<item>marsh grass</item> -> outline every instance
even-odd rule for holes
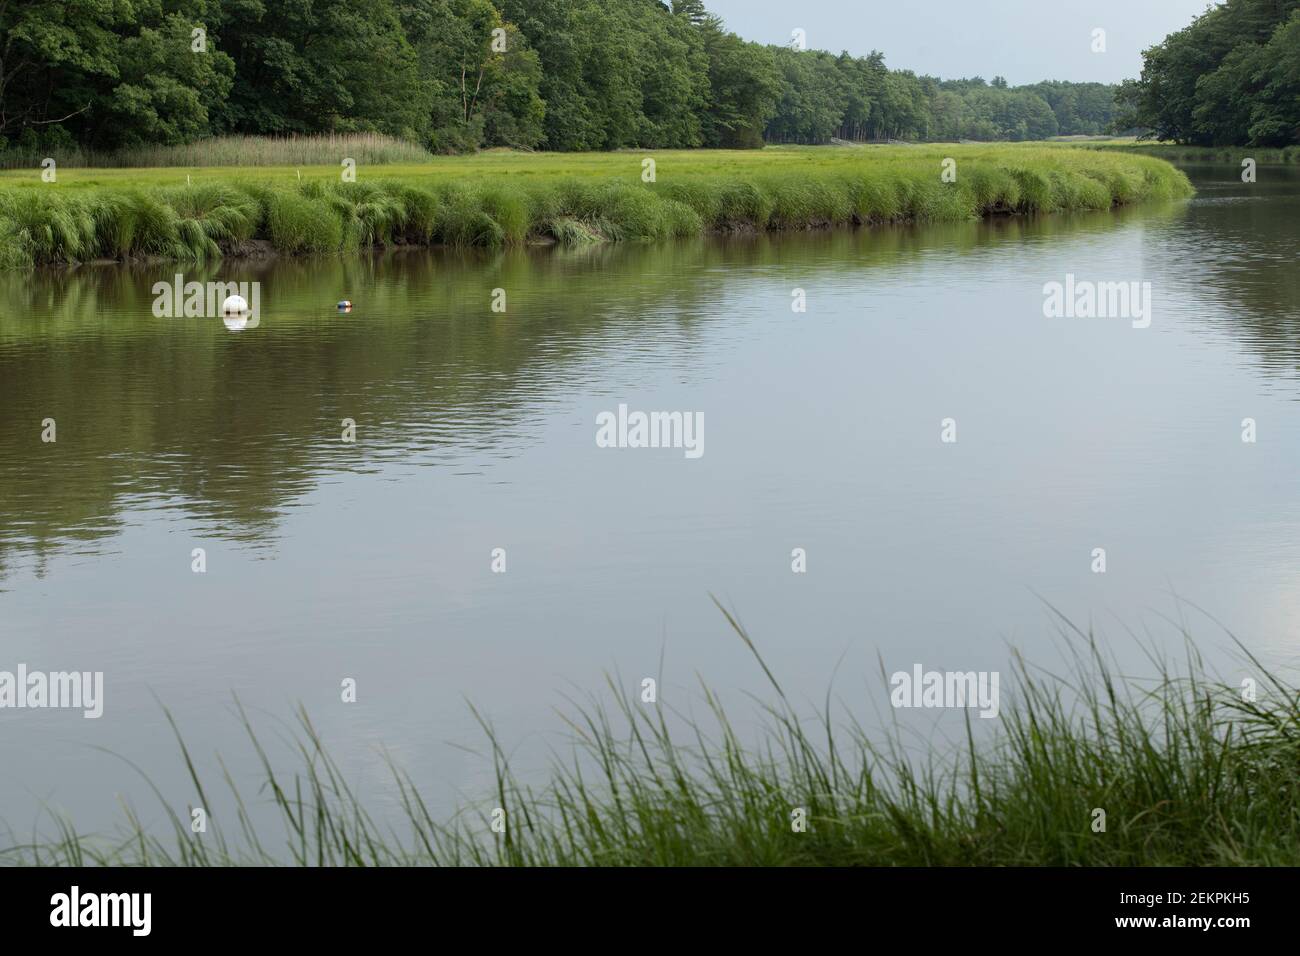
[[[940,150],[880,148],[852,157],[812,150],[772,151],[769,161],[724,153],[700,155],[667,155],[656,184],[612,171],[638,167],[619,154],[564,163],[547,156],[535,166],[513,157],[487,156],[481,168],[468,160],[352,182],[314,172],[305,177],[258,179],[244,175],[206,176],[186,185],[150,184],[130,179],[73,179],[66,185],[0,179],[0,266],[17,267],[105,258],[159,258],[177,261],[200,261],[240,250],[250,239],[263,240],[283,254],[335,253],[394,244],[504,247],[539,241],[574,243],[671,239],[709,232],[791,230],[901,222],[950,222],[995,215],[1104,209],[1117,204],[1185,197],[1192,192],[1186,176],[1165,162],[1139,155],[1050,147],[1036,149],[956,146]],[[941,160],[956,152],[958,180],[950,184],[940,180]]]
[[[228,135],[201,139],[186,145],[143,145],[108,151],[85,150],[78,147],[62,148],[36,153],[11,150],[0,153],[0,169],[37,168],[44,157],[55,158],[58,168],[87,168],[246,167],[331,165],[337,168],[344,158],[353,158],[359,166],[423,162],[433,157],[429,151],[411,142],[377,133],[286,135],[281,137]]]
[[[210,831],[199,839],[190,834],[187,814],[153,788],[170,821],[170,834],[147,830],[132,809],[114,837],[86,835],[61,816],[45,834],[0,849],[0,862],[53,865],[221,865],[238,863],[316,865],[938,865],[1295,865],[1300,863],[1300,701],[1295,690],[1245,654],[1259,681],[1258,702],[1245,701],[1239,688],[1212,681],[1189,642],[1186,664],[1177,671],[1153,654],[1162,677],[1152,682],[1122,679],[1092,636],[1061,622],[1069,670],[1057,677],[1016,659],[1011,700],[990,736],[977,734],[967,719],[963,742],[917,749],[898,724],[877,738],[856,720],[860,706],[833,706],[831,693],[807,714],[793,704],[741,625],[724,610],[730,627],[751,652],[768,688],[757,742],[741,737],[715,693],[702,686],[705,720],[641,703],[610,678],[606,694],[569,705],[570,740],[541,787],[519,782],[504,746],[482,715],[496,786],[481,806],[506,809],[507,832],[494,834],[486,810],[437,820],[407,773],[389,760],[400,802],[399,823],[390,826],[373,819],[303,711],[293,743],[299,767],[289,774],[277,768],[242,707],[238,712],[262,771],[261,800],[275,808],[279,832],[258,832],[250,805],[223,768],[230,810],[209,816]],[[192,789],[191,805],[213,807],[214,795],[168,712]],[[807,832],[793,832],[793,808],[807,811]],[[1106,831],[1093,832],[1094,809],[1106,810]]]

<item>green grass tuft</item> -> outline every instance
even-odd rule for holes
[[[312,196],[296,190],[272,191],[268,200],[267,223],[269,237],[276,248],[288,253],[317,253],[338,251],[343,245],[345,238],[344,222],[325,196]]]
[[[72,263],[94,256],[96,245],[96,225],[91,205],[82,197],[29,189],[10,192],[0,192],[0,218],[8,223],[8,234],[17,249],[0,254],[0,258],[22,260],[29,257],[35,263]]]
[[[219,257],[223,252],[253,237],[262,219],[261,207],[253,196],[223,184],[205,183],[178,188],[165,193],[162,199],[177,215],[176,230],[182,246],[197,260]]]

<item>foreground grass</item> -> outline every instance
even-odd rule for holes
[[[416,165],[384,165],[380,174],[361,164],[357,182],[341,183],[338,166],[283,169],[64,170],[52,184],[30,170],[0,175],[0,267],[17,268],[100,259],[158,258],[174,261],[198,261],[245,250],[259,239],[281,254],[329,253],[393,244],[480,246],[496,247],[542,240],[566,243],[673,238],[713,231],[776,230],[898,222],[957,221],[992,215],[1103,209],[1126,203],[1186,197],[1193,191],[1186,177],[1167,163],[1145,156],[1054,146],[943,146],[928,147],[788,148],[757,151],[695,151],[569,155],[500,153],[440,158]],[[944,160],[956,160],[957,182],[943,182]],[[643,157],[656,161],[654,183],[643,182]]]
[[[629,698],[611,682],[612,705],[577,706],[571,717],[572,755],[557,759],[548,784],[537,788],[521,785],[487,723],[498,784],[486,806],[505,810],[506,833],[493,833],[490,810],[436,821],[408,776],[391,763],[405,818],[396,829],[380,825],[367,813],[304,714],[297,742],[301,768],[290,776],[276,771],[246,716],[244,722],[265,774],[262,789],[283,825],[274,835],[255,831],[244,798],[226,774],[235,808],[224,818],[212,813],[207,835],[191,835],[188,815],[163,802],[175,832],[169,837],[146,832],[133,813],[115,838],[86,836],[62,819],[53,835],[0,849],[0,862],[53,865],[206,865],[291,863],[301,865],[1153,865],[1300,865],[1300,701],[1295,688],[1268,676],[1254,659],[1259,701],[1244,700],[1240,688],[1210,682],[1193,651],[1185,670],[1147,686],[1118,679],[1091,637],[1074,631],[1073,671],[1066,677],[1041,676],[1018,661],[1012,697],[990,739],[977,743],[968,722],[965,745],[917,757],[898,729],[878,744],[850,715],[833,716],[830,702],[811,720],[796,711],[742,629],[727,615],[767,676],[773,701],[757,746],[743,743],[714,694],[703,692],[712,714],[706,726]],[[179,745],[200,807],[215,806],[182,740]],[[807,829],[797,833],[791,822],[794,809],[806,811]],[[1105,832],[1094,831],[1097,808],[1106,813]]]

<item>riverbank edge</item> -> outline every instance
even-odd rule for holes
[[[520,183],[510,174],[429,181],[413,176],[345,182],[314,179],[285,184],[240,176],[182,186],[121,184],[62,187],[33,184],[0,186],[0,268],[18,269],[100,262],[198,262],[220,258],[319,255],[398,246],[499,248],[537,243],[578,244],[666,239],[741,232],[773,232],[904,223],[952,222],[992,217],[1106,209],[1134,203],[1185,198],[1195,192],[1185,174],[1160,159],[1093,150],[1059,149],[1027,161],[1008,150],[1005,160],[981,155],[938,160],[898,156],[846,168],[772,171],[743,176],[691,174],[648,182],[611,177],[557,178]]]
[[[1287,165],[1300,163],[1300,146],[1275,147],[1227,146],[1193,146],[1164,143],[1137,143],[1126,144],[1082,144],[1082,148],[1143,155],[1171,162],[1193,164],[1237,164],[1244,159],[1252,159],[1259,165]]]

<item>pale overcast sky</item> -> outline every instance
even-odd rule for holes
[[[1187,24],[1211,5],[1207,0],[892,0],[704,0],[708,9],[724,19],[729,29],[752,41],[785,44],[796,27],[806,31],[808,47],[862,55],[880,49],[890,67],[948,78],[1004,75],[1013,86],[1047,79],[1117,82],[1140,74],[1141,52]],[[1105,29],[1107,53],[1091,52],[1092,30]]]

